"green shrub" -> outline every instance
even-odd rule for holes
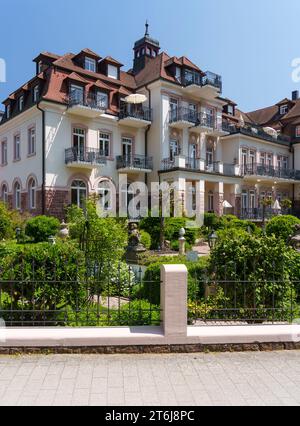
[[[207,228],[216,228],[218,225],[219,221],[219,217],[214,213],[205,213],[204,218],[204,226]]]
[[[210,267],[211,279],[226,289],[226,295],[230,301],[228,305],[240,309],[240,314],[243,318],[252,315],[256,310],[256,316],[264,318],[266,316],[270,319],[290,320],[292,314],[296,315],[297,307],[296,299],[299,288],[293,281],[300,279],[300,255],[287,246],[284,240],[273,236],[265,236],[252,235],[241,229],[227,229],[219,232],[219,239],[210,257]],[[274,313],[271,309],[273,305],[277,308]]]
[[[208,262],[207,258],[199,258],[199,262],[189,262],[184,258],[174,257],[172,258],[166,258],[162,259],[156,263],[150,265],[146,270],[142,285],[135,286],[131,294],[138,299],[144,299],[155,305],[160,305],[160,283],[161,265],[166,264],[186,264],[188,271],[188,286],[189,298],[193,301],[204,294],[204,287],[202,284],[207,271]]]
[[[152,243],[150,234],[145,231],[142,231],[140,232],[141,236],[141,242],[145,248],[149,250],[151,247]]]
[[[5,204],[1,202],[0,203],[0,240],[5,239],[11,238],[13,235],[14,231],[13,227],[13,223],[9,212]]]
[[[85,286],[85,273],[84,254],[72,243],[62,243],[59,242],[55,245],[44,243],[24,245],[10,244],[6,249],[1,246],[0,267],[0,279],[2,281],[2,292],[6,293],[10,298],[9,309],[22,312],[25,306],[27,311],[35,310],[35,321],[42,321],[43,317],[42,311],[46,312],[46,317],[48,321],[54,321],[54,311],[62,309],[66,306],[77,307],[83,307],[88,296]],[[32,321],[32,314],[24,314],[25,320]],[[16,312],[16,318],[20,318]]]
[[[171,248],[173,251],[177,251],[178,253],[179,249],[179,242],[178,240],[176,241],[172,241],[171,244]],[[187,242],[189,241],[186,241],[185,246],[186,251],[188,251],[192,250],[192,245]]]
[[[38,216],[28,220],[25,229],[25,234],[29,237],[36,243],[47,242],[50,236],[55,236],[59,230],[60,226],[59,220],[53,217],[42,216]]]
[[[286,216],[278,216],[271,219],[268,223],[266,228],[266,232],[268,236],[275,235],[276,237],[281,239],[287,242],[289,236],[293,234],[294,232],[295,225],[300,224],[300,220],[297,218],[293,216],[288,215]]]

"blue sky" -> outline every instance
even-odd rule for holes
[[[7,83],[0,83],[0,96],[1,100],[34,75],[35,69],[31,60],[40,52],[46,50],[61,54],[68,52],[77,52],[87,46],[102,55],[110,55],[121,61],[128,69],[132,63],[132,49],[134,41],[143,35],[145,19],[149,19],[151,35],[160,40],[161,47],[171,55],[186,55],[204,70],[210,70],[223,75],[224,95],[234,99],[244,111],[248,111],[270,105],[290,95],[292,90],[300,89],[300,85],[293,82],[291,76],[292,70],[291,63],[293,59],[300,57],[300,29],[299,25],[300,7],[299,0],[205,0],[83,0],[54,0],[42,2],[38,0],[0,0],[0,12],[1,34],[0,57],[7,61]]]

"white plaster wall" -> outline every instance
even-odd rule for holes
[[[99,180],[104,177],[108,177],[117,183],[119,174],[116,168],[116,156],[122,155],[121,144],[122,136],[133,136],[135,144],[135,154],[144,155],[145,151],[145,130],[122,126],[113,118],[106,118],[88,119],[71,115],[67,113],[61,114],[59,111],[49,110],[46,113],[46,186],[66,189],[72,179],[83,177],[89,181],[89,189],[93,191],[97,187]],[[75,167],[67,167],[65,164],[65,150],[72,147],[72,130],[75,125],[85,127],[87,132],[87,147],[92,148],[98,148],[98,135],[100,130],[112,133],[112,160],[108,159],[106,165],[97,167],[90,169]],[[130,177],[138,176],[138,174]]]
[[[12,193],[12,186],[15,178],[19,178],[22,185],[22,192],[27,192],[27,181],[29,176],[33,175],[36,177],[38,187],[40,187],[42,182],[42,113],[34,107],[19,116],[0,126],[0,142],[6,139],[8,148],[8,164],[5,166],[0,166],[0,186],[4,181],[8,183],[9,189],[9,193]],[[28,128],[35,125],[36,129],[36,155],[28,157]],[[14,135],[20,132],[21,142],[21,161],[15,162],[13,160],[14,144]]]

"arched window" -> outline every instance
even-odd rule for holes
[[[3,184],[2,187],[1,192],[1,196],[2,200],[6,205],[8,202],[8,188],[6,184]]]
[[[14,206],[16,210],[20,210],[21,208],[21,186],[19,182],[16,182],[14,185]]]
[[[71,202],[73,205],[77,205],[78,207],[83,208],[87,197],[87,187],[84,181],[80,180],[74,180],[71,185]]]
[[[104,211],[107,211],[112,209],[112,196],[113,196],[110,182],[106,181],[101,181],[98,186],[98,191],[100,206]]]
[[[34,178],[30,179],[28,186],[29,206],[30,211],[31,210],[36,208],[36,182]]]

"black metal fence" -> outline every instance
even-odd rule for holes
[[[4,320],[7,327],[104,327],[160,325],[160,306],[151,302],[150,294],[160,288],[160,282],[150,279],[144,280],[141,268],[134,269],[122,262],[115,264],[103,264],[100,259],[93,260],[87,255],[85,265],[60,265],[38,264],[34,262],[30,265],[20,263],[19,267],[14,269],[9,276],[0,272],[0,317]]]

